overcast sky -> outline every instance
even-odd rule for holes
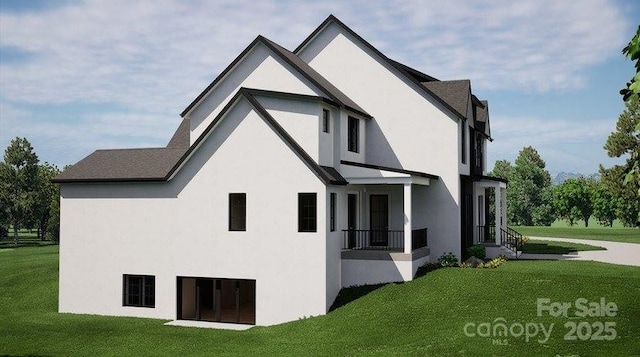
[[[489,101],[493,141],[488,147],[490,167],[498,158],[513,161],[521,148],[530,144],[540,152],[550,172],[596,173],[599,164],[612,165],[602,147],[624,107],[618,91],[634,74],[633,62],[625,60],[620,51],[632,37],[640,21],[640,1],[571,0],[531,1],[266,1],[197,1],[119,0],[92,1],[0,0],[0,151],[7,147],[12,137],[28,137],[41,160],[62,166],[76,162],[96,149],[164,146],[177,126],[183,110],[259,33],[292,50],[331,13],[335,15],[389,57],[440,79],[471,78],[474,94]]]

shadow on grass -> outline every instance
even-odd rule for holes
[[[527,242],[522,248],[522,253],[541,254],[559,254],[559,255],[572,253],[581,250],[605,250],[605,248],[600,247],[588,246],[584,246],[590,248],[588,249],[583,248],[581,249],[577,248],[579,247],[558,245],[557,243],[551,242],[547,243],[531,242]]]
[[[335,310],[345,305],[365,296],[370,293],[388,284],[398,284],[396,283],[382,283],[384,284],[367,285],[345,288],[341,289],[329,311],[330,312]],[[442,267],[438,264],[428,264],[419,268],[414,279],[421,277],[432,271]]]
[[[13,239],[12,238],[8,239],[4,239],[0,240],[0,249],[12,249],[26,247],[43,247],[47,246],[56,245],[56,243],[52,241],[47,240],[43,241],[38,239],[19,239],[19,244],[15,246]]]

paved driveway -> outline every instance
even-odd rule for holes
[[[538,237],[529,237],[536,240],[561,241],[586,244],[603,247],[608,250],[592,251],[580,251],[575,253],[562,255],[548,254],[534,254],[524,253],[519,257],[522,259],[561,259],[584,260],[591,260],[601,262],[625,265],[640,266],[640,244],[614,242],[594,240],[560,238]]]

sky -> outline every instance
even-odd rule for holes
[[[27,137],[41,160],[61,167],[74,163],[97,149],[165,146],[180,122],[180,112],[258,35],[262,35],[293,51],[329,14],[333,14],[386,55],[441,80],[470,79],[475,96],[489,101],[493,142],[488,145],[488,165],[502,158],[513,162],[523,146],[536,147],[552,175],[562,172],[592,174],[602,162],[607,167],[625,160],[609,158],[602,147],[625,106],[618,92],[635,73],[634,64],[620,53],[640,24],[640,0],[432,1],[352,1],[136,0],[53,1],[49,0],[0,0],[0,151],[7,147],[13,137]]]

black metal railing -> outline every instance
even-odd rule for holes
[[[424,228],[420,229],[412,230],[412,248],[413,250],[428,246],[427,245],[428,230],[427,228]]]
[[[501,237],[502,245],[515,252],[517,259],[518,255],[518,251],[520,251],[522,247],[523,242],[522,235],[518,232],[508,227],[504,228],[501,228]]]
[[[478,243],[495,243],[495,226],[491,225],[490,226],[480,225],[482,226],[477,226],[478,234]]]
[[[343,249],[387,250],[400,251],[404,250],[404,230],[351,230],[343,230]],[[427,227],[420,229],[412,230],[412,249],[417,249],[427,246]]]

